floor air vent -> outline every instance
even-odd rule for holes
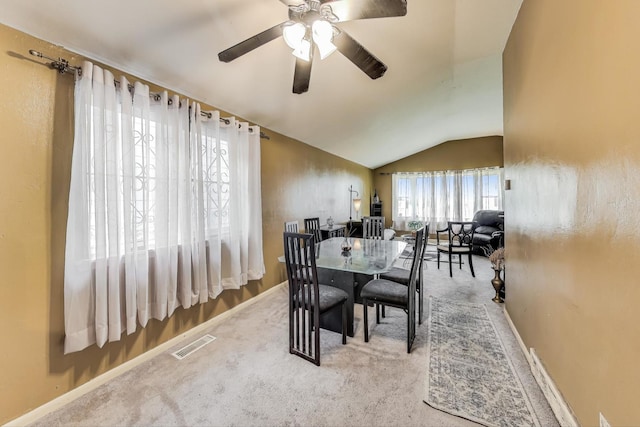
[[[215,340],[215,337],[207,334],[193,342],[172,353],[173,356],[179,360],[181,360],[185,358],[191,354],[205,346],[207,344]]]

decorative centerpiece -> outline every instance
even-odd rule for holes
[[[344,256],[349,256],[352,248],[351,243],[347,237],[345,237],[345,238],[341,244],[341,249],[343,257]]]
[[[412,231],[412,235],[415,235],[418,229],[419,229],[423,226],[423,222],[418,220],[413,220],[407,223],[409,229]]]
[[[500,247],[493,252],[489,257],[493,270],[494,268],[495,277],[491,281],[492,285],[496,292],[496,296],[492,299],[494,302],[503,303],[504,301],[500,294],[504,286],[504,282],[500,275],[501,271],[504,270],[505,261],[504,254],[505,252],[504,247]]]
[[[330,215],[327,220],[327,225],[329,229],[333,228],[334,222],[333,218]]]

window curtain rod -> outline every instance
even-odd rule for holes
[[[402,172],[398,171],[390,172],[379,172],[379,175],[384,176],[393,175],[395,174],[414,175],[429,173],[435,173],[458,172],[463,172],[481,170],[488,170],[499,169],[504,168],[501,166],[487,166],[489,167],[484,167],[465,169],[460,169],[434,170],[415,172]]]
[[[80,77],[82,74],[82,68],[78,66],[74,66],[69,64],[68,60],[61,58],[55,59],[47,56],[42,53],[30,48],[29,53],[35,57],[46,59],[52,61],[48,64],[52,69],[56,69],[61,74],[69,73],[73,74],[77,73]],[[156,101],[160,100],[161,94],[151,92],[150,95]],[[212,113],[204,111],[201,111],[201,115],[208,118],[212,118]],[[227,125],[230,124],[230,119],[221,117],[219,120]],[[268,140],[271,138],[262,131],[260,133],[260,138]],[[114,84],[119,85],[120,83],[114,80]],[[129,91],[134,87],[129,84]],[[169,105],[170,105],[174,102],[170,98]],[[253,132],[253,129],[249,128],[249,132]]]

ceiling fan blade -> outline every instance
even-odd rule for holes
[[[229,62],[263,45],[283,35],[283,22],[277,25],[268,29],[245,40],[223,51],[218,54],[219,60],[223,62]]]
[[[311,70],[312,66],[313,58],[313,48],[310,54],[310,60],[306,61],[296,57],[296,61],[295,65],[293,87],[293,93],[300,94],[307,92],[309,88]]]
[[[341,22],[353,20],[392,17],[405,16],[407,13],[407,0],[321,0],[322,5],[320,9],[330,7],[331,12],[338,18],[337,22]],[[306,2],[303,0],[279,0],[284,4],[288,6],[298,6]]]
[[[383,63],[343,30],[342,29],[340,34],[334,37],[333,43],[341,53],[364,72],[372,79],[376,79],[384,75],[388,67]]]

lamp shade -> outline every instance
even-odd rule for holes
[[[299,47],[293,50],[293,55],[303,60],[308,61],[310,60],[311,42],[307,38],[303,38],[300,42]]]
[[[336,46],[332,43],[333,37],[333,27],[328,21],[322,20],[316,20],[312,25],[312,33],[313,39],[320,53],[321,59],[324,59],[336,50]]]
[[[361,199],[359,198],[355,198],[357,199],[353,199],[353,202],[354,208],[356,211],[357,213],[360,209],[361,205]]]
[[[283,30],[283,37],[285,41],[290,48],[295,50],[299,48],[302,40],[305,35],[306,31],[305,26],[301,23],[296,23],[292,25],[287,25]]]
[[[316,43],[317,46],[320,54],[321,60],[324,59],[331,54],[337,50],[337,48],[333,43],[329,42],[325,42],[323,43]]]
[[[312,27],[313,38],[316,43],[331,42],[333,37],[333,29],[330,23],[324,20],[317,20],[313,22]]]

